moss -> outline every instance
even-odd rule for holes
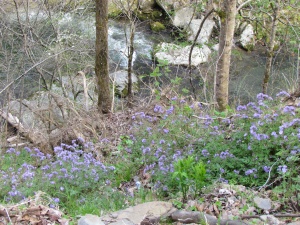
[[[162,17],[163,13],[161,11],[155,10],[151,12],[151,19],[155,20],[156,19],[160,19]]]
[[[143,21],[150,20],[158,20],[162,19],[163,14],[162,12],[158,10],[154,10],[150,12],[143,12],[140,10],[136,10],[135,12],[137,16],[139,19],[139,20]]]
[[[166,29],[166,28],[162,23],[158,22],[154,22],[150,24],[151,28],[151,30],[155,32],[159,32]]]

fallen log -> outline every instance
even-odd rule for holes
[[[19,134],[26,138],[28,141],[38,148],[42,152],[46,154],[48,153],[52,154],[52,149],[47,138],[47,137],[37,130],[34,130],[25,128],[18,118],[14,116],[10,113],[2,110],[0,108],[0,116],[4,119],[13,127],[19,132]]]
[[[194,223],[210,225],[248,225],[248,224],[242,221],[236,220],[219,219],[213,216],[206,214],[202,212],[190,211],[181,210],[177,210],[171,214],[171,218],[173,221],[177,221],[181,223]]]

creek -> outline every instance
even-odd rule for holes
[[[249,53],[236,47],[233,50],[231,66],[230,91],[230,101],[236,103],[246,102],[255,100],[255,95],[262,91],[262,85],[266,56],[263,49],[250,52]],[[83,48],[89,48],[88,62],[84,62],[76,68],[82,69],[87,64],[93,64],[95,33],[95,23],[94,16],[92,13],[87,16],[82,16],[75,14],[64,14],[57,18],[56,26],[59,26],[60,36],[66,43],[81,46]],[[146,23],[139,23],[136,29],[134,44],[135,51],[133,64],[134,72],[138,75],[150,74],[156,66],[152,59],[153,50],[156,44],[163,41],[170,42],[175,38],[171,36],[171,31],[166,31],[158,34],[152,32]],[[110,72],[127,68],[127,59],[126,54],[127,48],[126,37],[129,37],[129,26],[127,22],[110,20],[108,34],[109,38],[109,48]],[[274,95],[281,90],[287,90],[292,87],[297,78],[296,57],[282,53],[284,51],[279,51],[275,56],[271,77],[268,89],[270,95]],[[203,80],[200,78],[204,73],[209,83],[213,78],[217,54],[213,53],[209,62],[204,64],[198,69],[193,69],[193,83],[198,91],[200,97],[202,93],[203,85]],[[39,76],[35,70],[31,70],[26,76],[24,83],[20,82],[14,85],[14,92],[17,98],[20,96],[20,91],[23,84],[26,89],[21,93],[26,97],[38,90]],[[180,86],[189,88],[190,86],[186,68],[179,66],[168,66],[171,72],[161,77],[162,82],[167,86],[173,78],[177,76],[183,78],[182,82]],[[0,91],[7,85],[7,74],[2,66],[0,69]],[[51,70],[55,69],[55,65],[51,66],[52,60],[48,61],[46,68],[51,75]],[[76,42],[77,37],[88,42],[88,45],[81,45]],[[143,78],[146,83],[153,81],[148,77]],[[24,62],[24,70],[32,66]],[[16,65],[11,66],[15,66],[15,77],[19,73]],[[14,50],[19,55],[24,53],[20,50]],[[212,87],[208,85],[208,92],[211,92]],[[73,62],[73,66],[79,64],[79,62]],[[2,63],[4,58],[3,54],[1,57]],[[13,61],[14,64],[20,61]],[[41,52],[41,56],[46,55]],[[36,19],[33,13],[32,17]],[[4,98],[4,94],[0,98]],[[41,51],[41,49],[35,51]]]

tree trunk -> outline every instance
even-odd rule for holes
[[[135,23],[131,17],[130,26],[130,34],[128,52],[128,105],[131,109],[133,105],[133,97],[132,72],[133,57],[134,51],[134,43],[135,27]]]
[[[112,100],[110,90],[110,84],[108,64],[108,0],[96,0],[96,51],[95,68],[95,72],[97,80],[97,84],[99,92],[98,95],[98,109],[103,113],[107,113],[111,112],[112,104]]]
[[[263,88],[262,93],[266,94],[267,92],[267,88],[271,73],[272,63],[273,59],[274,51],[275,38],[278,20],[279,8],[279,0],[278,0],[275,2],[275,6],[271,6],[273,10],[272,25],[271,31],[269,44],[268,48],[266,66],[264,76],[263,84]]]
[[[219,59],[217,65],[216,93],[216,98],[218,105],[219,111],[225,111],[228,104],[228,97],[229,75],[232,43],[234,35],[235,22],[236,8],[236,0],[224,0],[222,5],[222,9],[218,12],[221,20],[221,27],[219,39]]]

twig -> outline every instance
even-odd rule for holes
[[[271,176],[271,172],[274,165],[277,163],[278,159],[277,158],[276,162],[273,163],[269,171],[268,178],[266,182],[259,188],[259,191],[266,186],[269,181]]]
[[[12,222],[8,212],[6,208],[4,208],[10,223],[11,225],[12,223]]]

